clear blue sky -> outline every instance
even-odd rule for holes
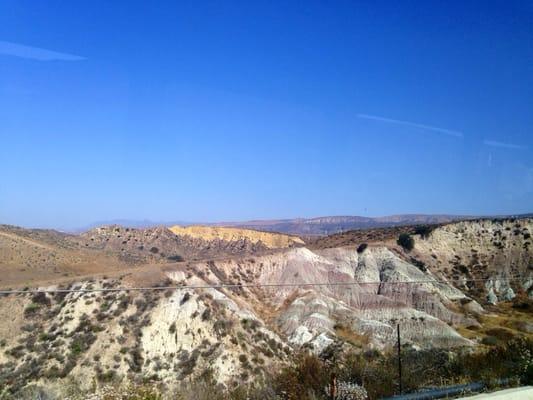
[[[76,227],[100,220],[122,218],[164,220],[213,221],[329,215],[383,215],[397,213],[449,213],[470,214],[533,212],[533,1],[389,2],[244,1],[240,2],[46,1],[2,0],[0,6],[0,223],[48,227]]]

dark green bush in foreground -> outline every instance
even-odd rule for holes
[[[330,349],[321,357],[306,353],[295,355],[293,364],[280,369],[266,376],[254,376],[249,385],[235,384],[226,389],[216,384],[209,371],[195,381],[187,381],[178,392],[169,393],[162,388],[143,386],[125,391],[117,389],[118,397],[102,397],[106,400],[157,400],[167,398],[186,400],[308,400],[328,399],[324,389],[328,383],[333,372],[340,381],[354,383],[364,386],[370,399],[376,399],[398,393],[397,356],[395,352],[381,353],[377,351],[339,353],[334,349]],[[411,392],[433,386],[442,386],[461,383],[482,381],[490,385],[503,378],[509,379],[511,384],[529,385],[533,383],[533,341],[522,338],[513,339],[502,345],[478,348],[466,348],[453,351],[435,349],[419,351],[407,348],[402,349],[403,392]],[[10,399],[21,399],[15,394]],[[0,371],[0,382],[3,375]]]
[[[503,345],[480,349],[462,349],[455,352],[435,349],[420,351],[405,348],[402,352],[403,389],[408,393],[427,387],[449,385],[459,383],[481,381],[492,384],[499,379],[506,378],[517,384],[533,384],[533,341],[521,338],[511,340]],[[332,373],[336,373],[338,380],[356,383],[365,387],[371,399],[376,399],[398,393],[397,356],[395,352],[382,354],[376,351],[363,353],[352,353],[327,360],[311,355],[301,355],[297,357],[295,365],[284,369],[270,378],[266,384],[284,399],[299,399],[303,400],[328,399],[323,389],[328,382]]]
[[[349,353],[342,356],[330,353],[327,359],[304,353],[297,355],[292,366],[283,368],[277,373],[268,376],[255,386],[239,386],[224,393],[214,388],[213,383],[203,382],[203,390],[185,391],[179,398],[185,400],[211,400],[212,393],[217,393],[216,400],[266,400],[270,399],[299,400],[328,399],[324,389],[333,373],[337,375],[339,381],[345,381],[364,385],[371,400],[398,393],[397,357],[394,352],[382,354],[376,351],[370,351],[365,353]],[[402,354],[404,391],[409,392],[432,386],[440,386],[466,382],[483,381],[490,384],[501,378],[508,378],[516,384],[533,384],[533,341],[519,338],[511,340],[505,344],[485,349],[465,349],[455,352],[437,349],[422,351],[404,349]],[[206,393],[206,397],[198,397],[199,392]],[[186,393],[195,393],[195,397],[187,397]]]

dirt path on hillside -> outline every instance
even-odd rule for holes
[[[52,251],[54,250],[54,248],[48,245],[46,245],[30,239],[22,237],[18,235],[0,231],[0,236],[3,236],[15,241],[21,241],[30,245],[40,248]]]
[[[156,281],[163,279],[165,275],[165,271],[182,267],[188,263],[181,261],[180,263],[158,264],[149,264],[136,267],[123,268],[112,270],[101,270],[88,274],[82,274],[65,277],[48,277],[30,282],[26,282],[7,284],[0,284],[0,290],[13,289],[21,289],[26,287],[33,289],[60,285],[62,286],[77,282],[86,281],[92,279],[113,279],[129,277],[128,281],[132,281],[150,286]]]

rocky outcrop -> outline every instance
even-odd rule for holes
[[[258,231],[249,229],[205,226],[189,226],[185,227],[177,226],[169,227],[170,231],[179,236],[187,236],[206,241],[219,240],[229,242],[236,242],[242,240],[247,240],[254,244],[260,243],[264,246],[270,249],[286,248],[304,244],[303,240],[296,236],[291,236],[283,234]]]
[[[292,344],[312,343],[320,335],[334,338],[336,334],[335,326],[341,325],[360,335],[367,335],[370,343],[382,348],[394,340],[393,332],[398,322],[405,326],[406,338],[420,346],[430,347],[437,345],[469,345],[469,341],[462,338],[451,326],[463,324],[478,324],[474,320],[454,311],[455,303],[468,300],[464,294],[450,285],[439,281],[432,275],[404,261],[384,247],[369,248],[359,255],[355,249],[329,249],[316,253],[304,248],[290,250],[284,253],[255,258],[237,266],[233,263],[216,262],[216,268],[222,270],[225,275],[231,275],[235,268],[239,271],[253,271],[254,281],[269,285],[281,283],[285,286],[263,289],[277,312],[278,326]],[[305,283],[318,283],[318,286],[306,286]]]
[[[204,228],[210,231],[205,233],[202,227],[174,228],[158,227],[141,229],[129,228],[118,226],[98,227],[78,236],[73,236],[71,240],[81,247],[117,254],[124,261],[134,264],[178,262],[187,260],[191,261],[225,257],[240,256],[248,254],[257,254],[273,248],[283,248],[293,245],[299,245],[303,243],[299,238],[283,235],[257,232],[256,236],[254,231],[236,230],[238,229],[228,231],[224,228]]]
[[[480,299],[484,298],[491,289],[497,300],[509,300],[519,291],[524,290],[530,294],[533,289],[533,252],[531,235],[533,231],[533,218],[523,219],[467,221],[446,225],[434,230],[426,237],[415,236],[415,248],[410,256],[415,258],[436,274],[456,281],[456,286],[464,292]]]
[[[39,381],[46,386],[53,386],[67,377],[83,390],[91,388],[95,382],[130,380],[139,382],[147,379],[161,381],[171,387],[184,379],[192,378],[210,369],[219,382],[247,381],[252,370],[258,376],[273,363],[286,362],[290,349],[286,343],[248,308],[238,303],[221,291],[210,289],[124,292],[75,292],[64,295],[29,295],[2,299],[0,310],[2,315],[4,305],[9,306],[12,314],[23,318],[4,319],[4,327],[12,333],[3,337],[0,352],[0,386],[15,392],[31,382]],[[77,289],[108,289],[124,285],[115,279],[82,283],[73,287]],[[203,282],[195,277],[189,283]],[[179,271],[173,275],[181,280]]]

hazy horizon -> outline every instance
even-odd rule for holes
[[[11,225],[18,226],[29,229],[50,229],[67,232],[82,232],[97,227],[109,225],[118,225],[128,227],[142,227],[165,226],[180,225],[184,226],[199,225],[213,225],[257,222],[284,221],[307,220],[321,218],[334,218],[339,217],[354,218],[366,218],[375,219],[400,216],[424,216],[431,217],[444,216],[458,218],[474,218],[509,217],[524,216],[533,214],[533,212],[527,212],[523,213],[495,214],[456,214],[436,213],[432,214],[420,213],[400,213],[384,215],[325,215],[301,216],[278,218],[255,218],[240,220],[208,220],[198,221],[179,219],[153,220],[138,218],[115,218],[107,220],[101,220],[91,221],[85,224],[79,225],[46,225],[24,224],[16,224],[0,221],[0,225]]]

